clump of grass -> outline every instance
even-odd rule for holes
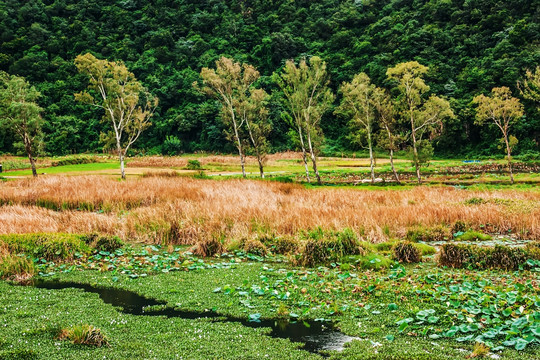
[[[308,240],[305,244],[302,254],[302,264],[306,266],[313,266],[317,264],[324,264],[332,261],[336,261],[348,255],[366,255],[371,251],[365,244],[361,244],[356,234],[352,230],[347,228],[342,231],[324,231],[322,228],[318,227],[308,232]]]
[[[491,236],[477,231],[470,230],[465,232],[460,232],[454,233],[454,238],[455,240],[464,241],[485,241],[490,240],[493,238]]]
[[[486,345],[482,343],[475,343],[473,350],[471,354],[466,357],[469,358],[482,358],[487,357],[490,351],[490,348]]]
[[[0,279],[10,280],[19,282],[24,281],[29,279],[35,275],[36,271],[34,264],[32,260],[25,256],[17,255],[13,255],[0,256]]]
[[[465,232],[468,230],[468,227],[466,223],[460,220],[457,220],[452,226],[451,231],[452,233]]]
[[[468,199],[463,202],[467,205],[478,205],[483,204],[487,202],[485,199],[478,197],[472,197]]]
[[[248,253],[260,256],[264,256],[266,255],[268,251],[266,247],[261,241],[257,240],[249,240],[244,243],[244,244],[243,248],[246,253]]]
[[[306,243],[302,252],[301,263],[305,266],[313,266],[319,264],[328,262],[332,256],[331,249],[329,249],[323,241],[319,240],[308,240]]]
[[[286,255],[287,254],[296,253],[299,249],[299,244],[297,240],[292,237],[288,236],[281,236],[283,237],[278,237],[274,239],[274,244],[272,245],[272,249],[274,253]]]
[[[395,260],[401,263],[416,263],[421,262],[421,250],[411,242],[407,241],[401,241],[396,244],[393,248],[393,256]]]
[[[441,225],[429,227],[417,227],[410,229],[409,228],[407,232],[406,239],[415,242],[423,241],[421,242],[442,241],[447,240],[451,238],[451,233],[449,228]]]
[[[124,246],[124,242],[117,236],[103,235],[97,233],[93,233],[87,235],[83,238],[86,244],[99,251],[105,251],[112,252]]]
[[[87,345],[92,346],[98,347],[109,346],[109,342],[106,336],[102,333],[100,329],[88,324],[84,324],[61,330],[58,336],[59,340],[68,340],[75,344]]]
[[[208,257],[223,253],[225,249],[225,247],[223,244],[222,238],[214,235],[209,238],[197,242],[191,250],[193,254],[204,257]]]
[[[0,235],[0,245],[2,244],[13,254],[23,253],[31,255],[35,257],[42,257],[48,260],[71,259],[76,252],[83,254],[89,254],[91,250],[90,246],[85,243],[86,235],[55,233],[45,233],[41,234],[18,234]]]
[[[517,270],[521,267],[525,266],[527,259],[536,258],[534,253],[529,252],[525,249],[513,248],[497,245],[494,247],[481,247],[472,245],[454,244],[449,243],[444,245],[441,249],[438,259],[439,266],[446,266],[456,268],[494,269],[513,270]]]

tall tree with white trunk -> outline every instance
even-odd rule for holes
[[[122,62],[115,62],[97,59],[94,55],[89,53],[75,57],[75,65],[79,71],[89,77],[88,90],[75,94],[76,100],[89,104],[104,110],[103,121],[112,125],[112,130],[102,136],[107,143],[114,143],[119,157],[122,179],[125,179],[125,157],[127,152],[139,137],[143,131],[151,125],[150,120],[158,104],[158,99],[150,94]]]
[[[297,128],[299,141],[302,149],[304,164],[308,181],[310,180],[306,153],[309,151],[314,172],[318,183],[321,183],[321,178],[317,166],[317,150],[316,145],[323,135],[320,125],[321,118],[331,105],[334,99],[334,95],[328,86],[329,81],[326,69],[326,64],[320,57],[314,56],[310,58],[309,63],[303,58],[297,66],[292,60],[287,61],[278,82],[286,98],[286,104]]]
[[[453,118],[454,114],[448,101],[435,95],[426,96],[430,89],[423,79],[423,76],[427,73],[428,68],[415,61],[398,64],[394,67],[388,69],[386,73],[389,79],[397,82],[397,88],[401,94],[400,102],[403,118],[410,123],[410,134],[412,142],[413,156],[413,161],[416,171],[418,183],[421,183],[421,175],[420,171],[421,163],[420,155],[418,149],[423,139],[426,134],[432,140],[442,132],[443,125],[443,121],[449,118]]]

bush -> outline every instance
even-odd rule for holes
[[[420,250],[422,256],[428,255],[432,255],[436,253],[436,249],[432,246],[426,244],[420,243],[413,243],[414,246]]]
[[[245,243],[243,247],[243,248],[246,253],[248,253],[260,256],[265,256],[268,252],[266,247],[261,241],[257,240],[250,240],[246,242]]]
[[[466,223],[460,220],[457,220],[453,225],[451,229],[452,234],[454,234],[460,232],[466,232],[468,229],[468,227]]]
[[[34,264],[32,260],[25,256],[13,255],[7,255],[0,257],[0,279],[20,281],[29,279],[35,275],[36,271]]]
[[[4,246],[13,254],[24,253],[34,257],[43,258],[48,260],[67,259],[71,259],[76,252],[83,254],[91,254],[91,247],[85,242],[87,235],[55,233],[39,233],[37,234],[18,234],[0,235],[0,246]]]
[[[161,149],[164,155],[168,155],[171,156],[180,154],[182,150],[182,145],[181,140],[177,138],[178,137],[172,135],[168,135],[163,143],[161,147]]]
[[[112,252],[124,246],[124,242],[117,236],[103,235],[97,233],[93,233],[87,235],[83,238],[86,244],[90,246],[98,251],[103,251]]]
[[[272,246],[273,252],[277,254],[289,254],[297,252],[299,248],[299,245],[297,240],[291,237],[279,237],[274,239],[274,243]]]
[[[86,157],[68,157],[63,159],[56,161],[51,162],[51,166],[55,167],[58,166],[85,164],[86,164],[98,162],[96,158]]]
[[[393,249],[393,258],[401,263],[416,263],[421,262],[421,250],[412,243],[408,241],[401,241],[396,244]]]
[[[196,160],[188,160],[188,162],[186,168],[188,170],[201,170],[203,169],[201,164],[200,161]]]
[[[450,233],[450,229],[447,227],[438,225],[440,226],[428,227],[426,228],[422,227],[418,227],[409,229],[406,236],[407,240],[415,242],[423,241],[424,242],[438,241],[442,241],[450,239],[452,234]]]
[[[61,340],[68,340],[75,344],[79,344],[92,346],[99,347],[106,346],[110,346],[107,338],[101,331],[101,330],[91,325],[86,325],[82,325],[74,326],[70,328],[61,330],[60,334],[57,336]]]
[[[538,253],[534,253],[530,252],[525,249],[513,248],[497,245],[494,247],[480,247],[472,245],[454,244],[445,244],[442,248],[438,260],[439,266],[447,266],[455,268],[497,269],[510,270],[517,270],[526,265],[527,259],[538,259]]]
[[[305,266],[315,266],[315,265],[328,262],[332,258],[332,254],[331,250],[324,241],[318,240],[308,240],[304,247],[302,257],[301,263]]]
[[[208,257],[223,253],[225,248],[221,239],[216,236],[212,236],[211,238],[199,241],[191,250],[193,254],[204,257]]]

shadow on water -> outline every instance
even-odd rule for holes
[[[343,350],[345,344],[357,338],[346,335],[336,329],[332,322],[314,321],[264,320],[252,321],[241,318],[227,316],[211,311],[200,312],[179,310],[171,307],[166,307],[166,302],[142,296],[134,292],[121,289],[92,286],[93,285],[70,282],[36,280],[31,284],[37,288],[52,289],[59,289],[74,288],[81,289],[87,292],[96,293],[106,303],[121,308],[123,313],[134,315],[175,317],[186,319],[211,318],[218,322],[236,322],[248,327],[255,328],[267,327],[272,329],[268,336],[279,338],[284,338],[294,342],[300,342],[304,344],[302,349],[322,355],[320,350],[330,350],[339,351]],[[161,306],[162,308],[155,310],[150,307]]]

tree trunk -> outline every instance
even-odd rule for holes
[[[400,184],[400,181],[397,173],[394,166],[393,155],[393,150],[391,147],[390,152],[390,160],[391,168],[397,183]]]
[[[416,173],[419,185],[421,182],[421,177],[419,163],[418,153],[417,148],[416,135],[414,129],[412,132],[413,148],[413,152],[414,162],[416,170]]]
[[[35,159],[32,155],[32,151],[30,142],[27,138],[25,133],[24,142],[25,149],[31,165],[32,173],[33,177],[37,177],[38,176],[35,163]]]
[[[257,158],[259,166],[260,174],[261,178],[265,178],[264,171],[263,162],[257,150]]]
[[[237,142],[237,146],[239,153],[241,165],[242,174],[243,178],[246,178],[245,165],[245,160],[244,155],[242,149],[242,145],[238,130],[238,125],[237,127],[236,119],[232,105],[230,105],[231,118],[233,125],[235,136]]]
[[[241,165],[242,174],[243,178],[246,178],[245,163],[245,159],[244,155],[242,151],[242,146],[241,148],[240,141],[238,147],[240,157]]]
[[[368,129],[368,143],[370,159],[371,180],[372,184],[375,182],[374,165],[374,160],[372,142],[371,135],[371,131],[372,130]]]
[[[514,184],[514,179],[512,170],[511,155],[511,150],[509,145],[508,136],[506,132],[504,135],[507,151],[507,156],[509,172],[511,183],[512,184]]]
[[[124,156],[120,150],[119,154],[120,164],[121,173],[121,177],[124,181],[126,178],[125,171],[124,160]]]
[[[299,137],[302,150],[303,160],[303,162],[305,167],[306,177],[309,184],[310,182],[309,170],[308,166],[307,161],[307,156],[305,146],[301,129],[300,125],[298,128]]]
[[[309,146],[312,163],[313,169],[317,179],[317,182],[319,185],[323,183],[322,182],[318,171],[317,165],[317,162],[316,157],[314,153],[311,141],[311,137],[309,131],[308,132],[308,144]]]

